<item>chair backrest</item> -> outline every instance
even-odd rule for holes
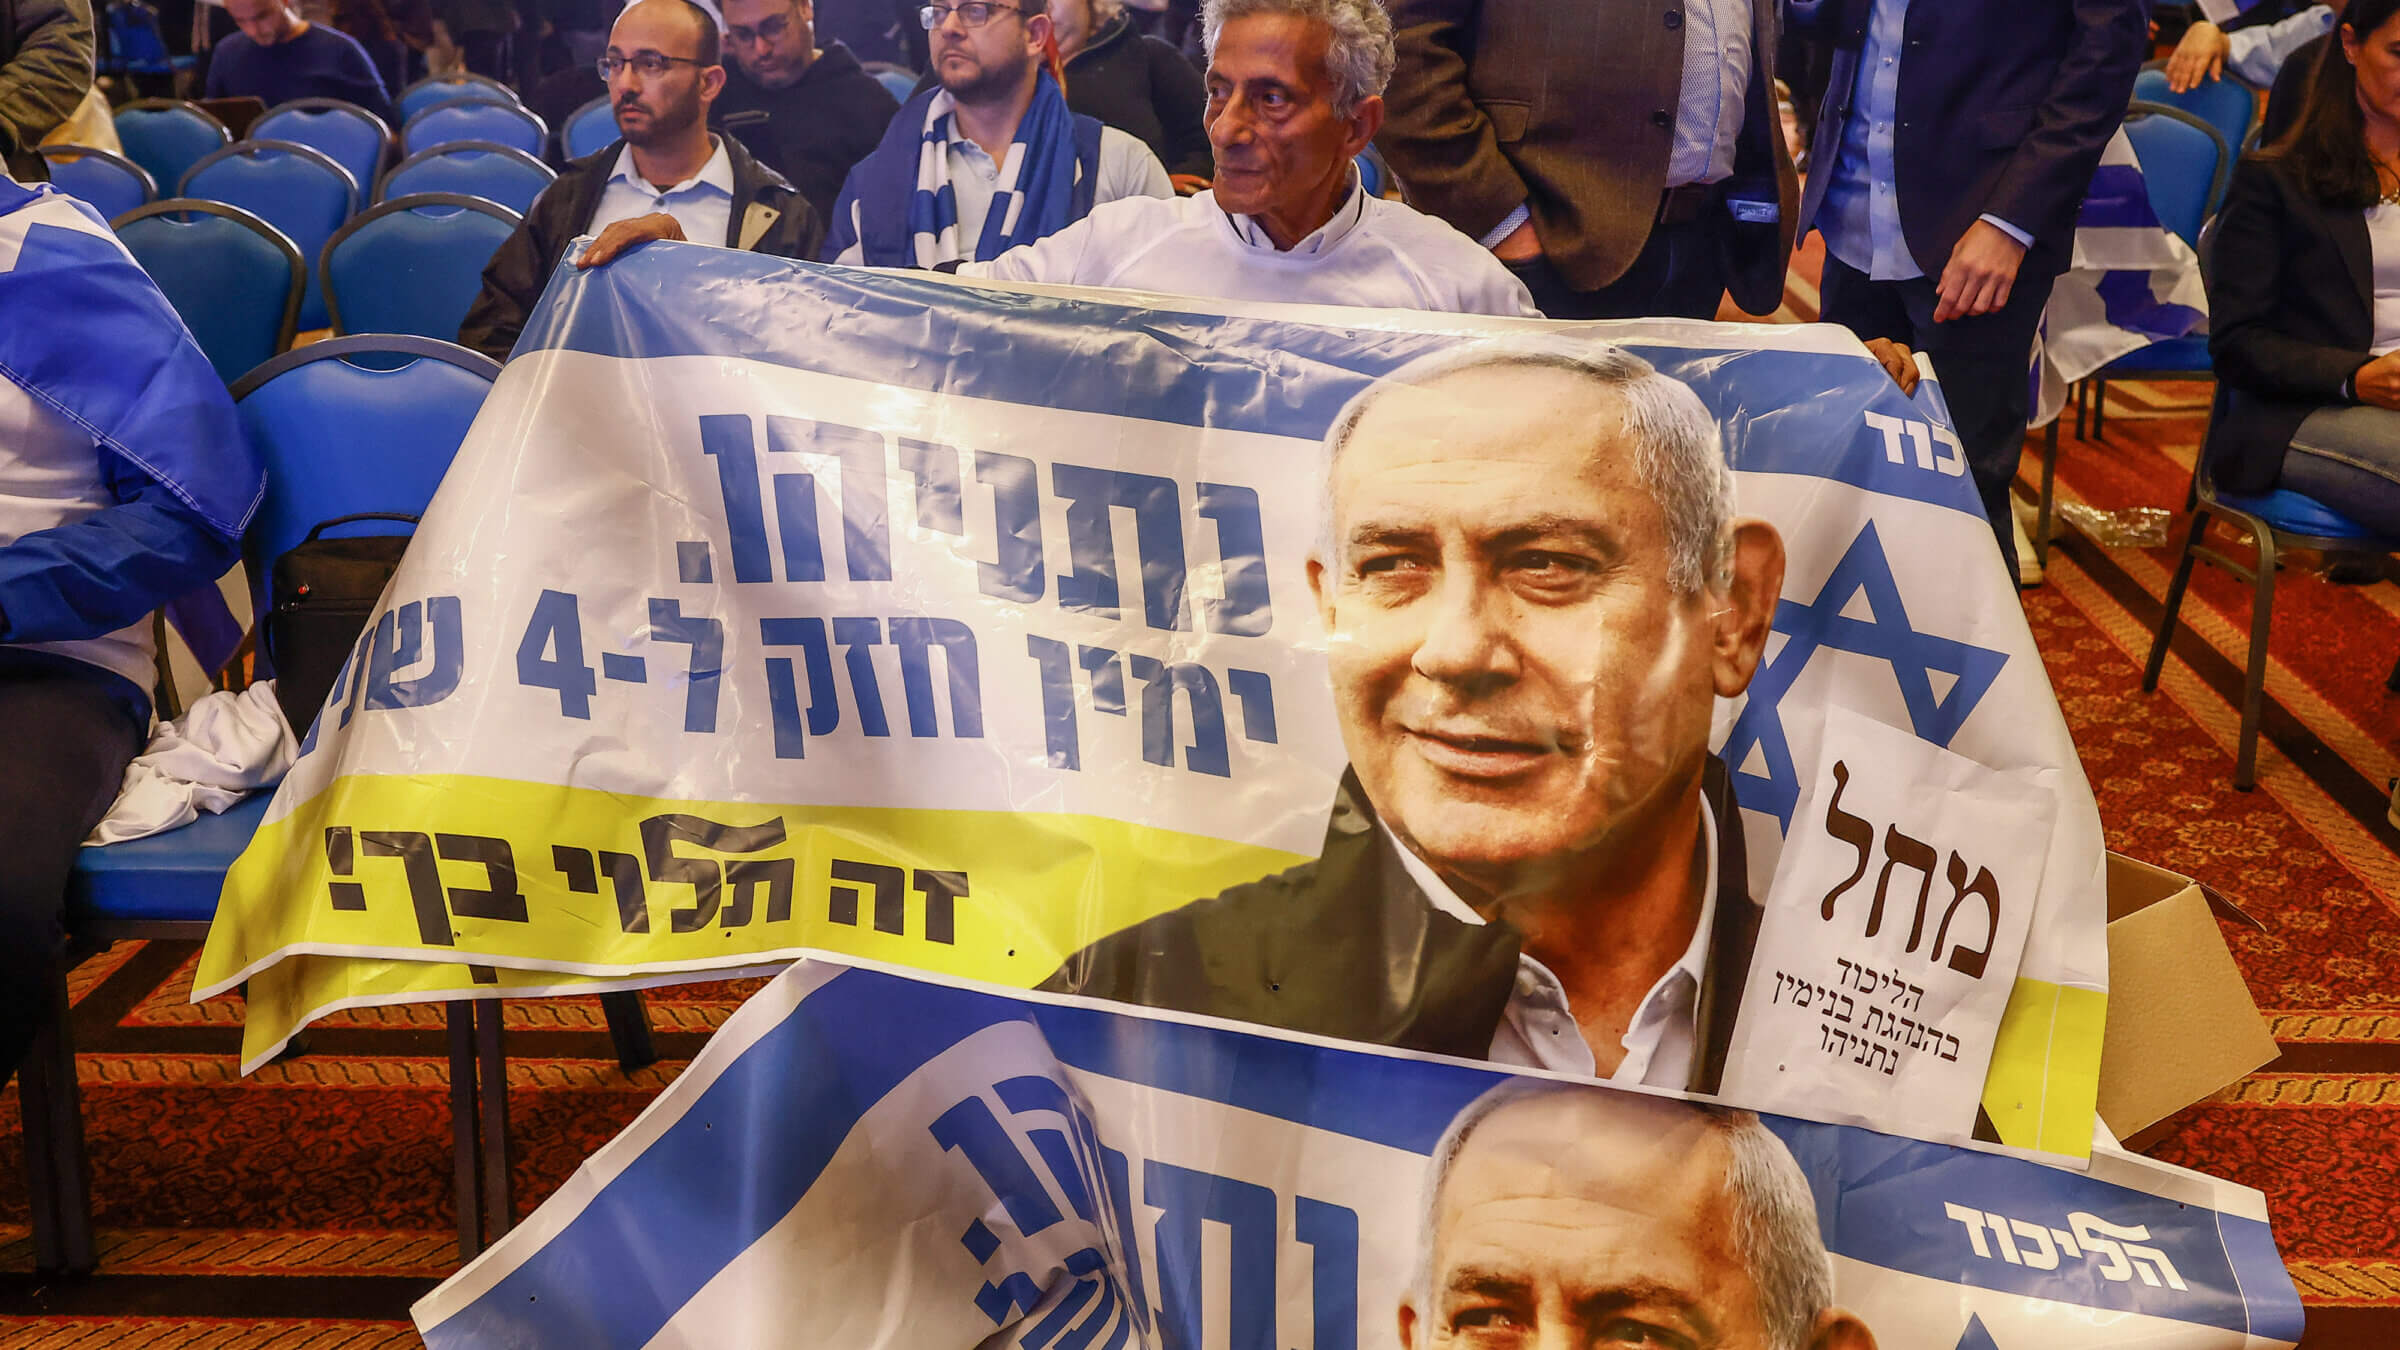
[[[351,102],[328,98],[308,98],[281,103],[250,125],[246,139],[287,141],[318,149],[343,167],[363,191],[378,180],[391,140],[390,128],[380,118]]]
[[[617,138],[618,133],[609,96],[604,95],[586,103],[570,116],[561,132],[563,157],[569,160],[579,159],[603,149]]]
[[[165,43],[155,10],[134,0],[117,0],[106,7],[106,30],[111,49],[113,72],[148,75],[173,74],[173,59]]]
[[[900,67],[879,63],[869,68],[877,81],[898,100],[904,103],[910,98],[921,77]]]
[[[2227,144],[2213,127],[2195,116],[2172,107],[2136,102],[2130,107],[2124,129],[2138,159],[2152,206],[2162,225],[2196,248],[2201,230],[2222,196],[2229,168]]]
[[[517,105],[465,99],[435,105],[410,117],[402,132],[404,153],[412,155],[432,146],[463,141],[497,142],[538,157],[548,142],[548,128],[539,116]]]
[[[404,124],[418,113],[444,102],[464,100],[478,100],[515,105],[519,100],[515,92],[499,81],[484,76],[460,73],[429,77],[415,82],[400,92],[395,101],[396,112]]]
[[[336,516],[366,512],[423,514],[499,371],[497,362],[454,344],[421,337],[376,334],[331,339],[294,350],[246,374],[231,389],[246,436],[266,467],[267,493],[243,541],[244,562],[260,614],[272,562],[305,538],[311,527]]]
[[[322,152],[291,142],[244,140],[206,157],[184,176],[178,195],[225,202],[248,210],[276,226],[297,245],[311,271],[299,319],[302,330],[322,329],[329,321],[313,268],[326,240],[355,212],[361,194],[348,172]]]
[[[230,383],[290,345],[305,287],[305,268],[299,249],[282,232],[250,212],[216,202],[171,197],[114,217],[112,227],[128,251],[159,286],[221,378]]]
[[[127,158],[144,169],[162,190],[171,190],[196,162],[233,141],[230,131],[215,117],[188,100],[146,99],[128,103],[113,114],[113,122]]]
[[[105,218],[112,219],[156,199],[156,182],[137,164],[106,151],[85,147],[65,145],[45,147],[39,152],[48,165],[51,181],[55,187],[93,206]]]
[[[2162,63],[2153,63],[2138,73],[2132,96],[2135,101],[2172,107],[2195,116],[2215,129],[2228,147],[2243,147],[2259,117],[2260,103],[2258,92],[2229,74],[2220,79],[2206,80],[2180,95],[2171,90]]]
[[[427,193],[393,198],[359,215],[333,235],[319,262],[322,283],[336,333],[397,333],[453,340],[481,286],[481,273],[494,252],[515,230],[521,217],[481,197],[450,193]]]
[[[521,215],[557,175],[544,163],[516,149],[491,142],[455,142],[429,148],[407,158],[386,175],[375,191],[377,203],[409,195],[433,192],[461,193],[491,200]]]

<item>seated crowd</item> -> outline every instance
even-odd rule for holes
[[[2015,567],[2009,500],[2029,417],[2028,357],[2054,282],[2071,264],[2078,209],[2152,49],[2150,0],[1689,0],[1662,11],[1549,0],[1206,0],[1189,48],[1165,9],[1106,0],[934,0],[902,10],[922,35],[917,83],[900,98],[829,22],[880,32],[849,0],[634,0],[601,31],[560,27],[589,58],[545,79],[528,101],[557,115],[605,96],[617,138],[565,166],[490,260],[458,341],[504,361],[559,266],[598,267],[654,240],[685,240],[795,259],[1189,295],[1540,319],[1712,318],[1777,311],[1797,240],[1823,236],[1822,317],[1856,332],[1911,386],[1911,348],[1931,355],[2004,566]],[[51,269],[32,250],[0,272],[0,304],[38,294],[58,324],[0,324],[0,723],[40,731],[0,743],[0,956],[0,1070],[12,1068],[39,1013],[20,968],[56,951],[67,869],[147,723],[148,612],[225,569],[256,485],[224,394],[139,269]],[[2285,132],[2242,160],[2206,247],[2219,390],[2204,455],[2221,487],[2299,490],[2400,537],[2400,0],[2270,4],[2237,26],[2194,25],[2168,68],[2180,88],[2232,75],[2275,86]],[[390,119],[395,92],[361,43],[278,0],[223,0],[238,32],[217,44],[203,86],[210,97],[341,98]],[[90,22],[82,0],[19,0],[0,66],[0,149],[19,178],[41,171],[27,153],[89,87]],[[1777,60],[1795,41],[1815,44],[1825,82],[1803,189],[1777,108]],[[156,373],[140,406],[90,408],[103,359],[121,369],[131,349]],[[0,220],[60,219],[61,198],[0,182]],[[68,301],[33,287],[99,286]]]

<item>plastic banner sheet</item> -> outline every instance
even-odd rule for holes
[[[819,960],[798,964],[745,1004],[666,1093],[514,1231],[413,1309],[431,1349],[831,1345],[851,1347],[1366,1347],[1632,1345],[1764,1350],[1841,1347],[2247,1350],[2296,1342],[2302,1313],[2253,1191],[2117,1152],[2100,1153],[2088,1172],[1584,1082],[1133,1014],[1086,1001],[990,992]]]
[[[1840,330],[1675,323],[1564,324],[1000,289],[659,244],[593,273],[562,272],[492,393],[222,902],[196,996],[249,984],[248,1063],[333,1006],[531,992],[835,952],[1019,988],[1041,986],[1430,1052],[1481,1056],[1513,1038],[1519,1057],[1929,1138],[1986,1137],[2063,1156],[2087,1152],[2105,1003],[2103,856],[2095,807],[1933,385],[1911,400]]]

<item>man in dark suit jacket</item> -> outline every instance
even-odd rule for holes
[[[1715,698],[1741,694],[1756,668],[1781,586],[1782,545],[1771,525],[1731,517],[1731,479],[1710,414],[1689,389],[1627,353],[1524,346],[1442,357],[1392,375],[1355,400],[1331,431],[1327,544],[1307,567],[1326,633],[1336,707],[1351,762],[1318,861],[1143,922],[1072,955],[1045,987],[1361,1040],[1709,1092],[1721,1082],[1757,924],[1727,772],[1706,750]]]
[[[1790,19],[1833,45],[1834,55],[1799,224],[1824,232],[1827,249],[1821,315],[1866,337],[1900,341],[1930,353],[2004,559],[2015,569],[2008,499],[2028,416],[2030,347],[2052,284],[2070,261],[2076,217],[2106,144],[2119,124],[2148,43],[2148,0],[1790,0]]]
[[[1797,188],[1773,93],[1779,0],[1673,0],[1661,7],[1548,0],[1390,0],[1399,55],[1378,147],[1415,205],[1492,248],[1526,283],[1544,312],[1554,318],[1676,316],[1711,319],[1728,289],[1741,309],[1764,316],[1780,307],[1793,233]],[[1687,64],[1686,45],[1703,43],[1723,54]]]

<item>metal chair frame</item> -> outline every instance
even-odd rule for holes
[[[246,139],[257,140],[279,140],[283,138],[259,137],[256,132],[258,126],[269,122],[279,114],[289,111],[335,110],[353,115],[369,124],[381,137],[381,148],[377,162],[379,171],[382,163],[391,157],[396,141],[393,129],[384,119],[354,103],[336,98],[312,97],[292,100],[275,105],[254,122]],[[354,183],[363,191],[369,184]],[[378,172],[373,178],[381,178]]]
[[[227,146],[204,157],[188,169],[178,185],[178,195],[190,197],[189,185],[193,177],[214,164],[231,158],[249,158],[262,151],[295,155],[315,162],[337,174],[348,189],[348,203],[345,213],[345,220],[359,209],[361,194],[356,178],[332,157],[312,147],[296,142],[268,139],[250,140],[246,139]]]
[[[372,222],[391,215],[430,206],[454,207],[493,217],[506,223],[512,230],[522,222],[522,217],[505,206],[486,198],[469,194],[446,192],[429,192],[404,195],[383,201],[354,216],[331,235],[316,262],[317,273],[334,331],[338,336],[347,334],[332,278],[330,263],[337,248],[347,239]],[[382,335],[388,338],[406,335]]]
[[[604,94],[581,105],[562,122],[556,133],[556,141],[561,162],[568,162],[582,157],[573,154],[567,140],[573,129],[586,115],[595,109],[608,109],[612,107],[609,95]],[[611,122],[611,143],[617,138],[612,113]]]
[[[67,144],[41,146],[37,152],[46,163],[58,160],[76,160],[92,158],[130,172],[140,181],[146,192],[145,205],[157,199],[159,190],[155,179],[148,171],[124,156],[98,148]]]
[[[176,109],[185,110],[202,119],[216,130],[223,145],[231,145],[236,139],[222,120],[192,100],[171,98],[143,98],[130,101],[111,110],[112,128],[124,113]],[[164,192],[166,185],[161,184],[159,189]]]
[[[292,281],[276,343],[278,354],[289,350],[297,331],[297,319],[306,289],[307,265],[295,243],[270,223],[252,213],[229,204],[196,198],[174,197],[159,200],[117,217],[110,222],[112,230],[121,232],[126,225],[152,216],[189,213],[214,215],[233,220],[254,230],[274,243],[286,256],[291,268]]]
[[[412,151],[408,151],[408,133],[412,127],[433,114],[454,107],[498,107],[508,109],[528,122],[536,134],[537,144],[545,145],[549,143],[551,132],[549,126],[538,114],[518,103],[500,104],[489,100],[471,99],[454,99],[430,105],[406,120],[399,133],[401,149],[411,155],[443,145],[456,145],[464,142],[440,142]],[[479,138],[487,142],[489,138]]]
[[[515,147],[488,141],[460,141],[431,146],[405,157],[382,174],[375,184],[372,201],[379,205],[388,199],[388,183],[404,171],[418,164],[462,152],[498,154],[542,171],[555,181],[556,171],[539,159]],[[429,195],[420,193],[404,195]]]

